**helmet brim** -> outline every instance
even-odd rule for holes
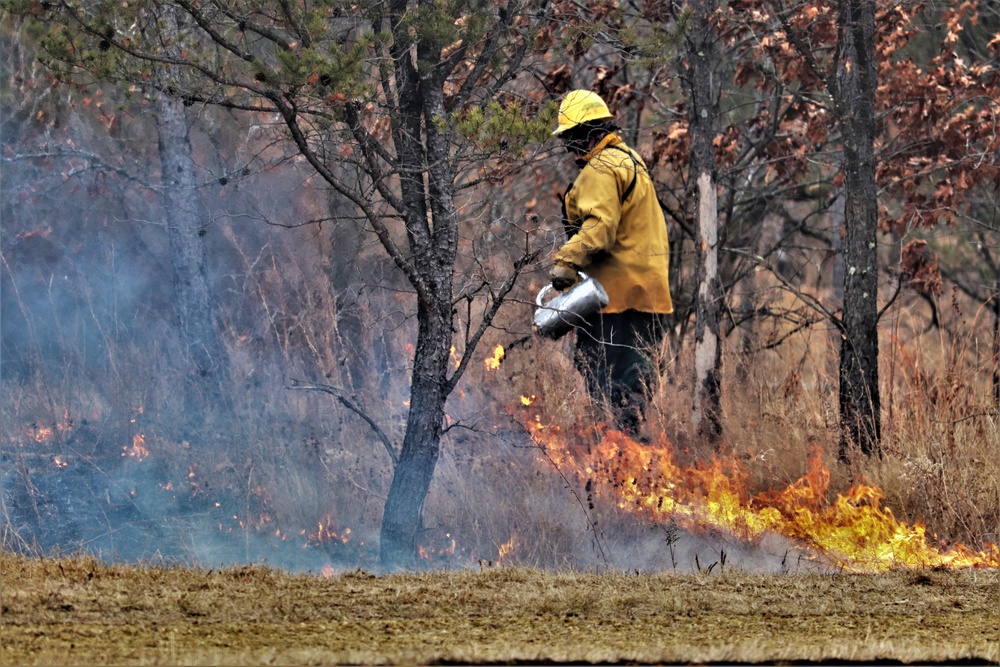
[[[555,137],[560,135],[567,131],[577,127],[591,123],[595,124],[601,121],[613,120],[613,115],[602,115],[598,117],[585,120],[587,121],[579,122],[572,122],[560,124],[552,133],[551,136]]]
[[[558,136],[570,129],[580,124],[578,123],[571,123],[569,124],[562,124],[557,127],[551,134],[551,136]]]

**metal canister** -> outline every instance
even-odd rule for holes
[[[607,306],[609,299],[605,290],[599,282],[581,272],[581,280],[569,289],[560,293],[545,304],[543,300],[553,288],[550,283],[541,289],[536,298],[536,310],[534,316],[534,323],[537,333],[552,338],[559,338],[569,332],[572,328],[583,325],[589,317]]]

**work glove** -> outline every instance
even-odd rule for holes
[[[565,263],[556,262],[550,272],[550,278],[553,288],[559,291],[562,291],[574,285],[579,279],[579,275],[576,269]]]

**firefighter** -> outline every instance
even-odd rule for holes
[[[577,282],[582,270],[602,284],[610,298],[607,306],[577,330],[575,364],[586,379],[589,394],[597,402],[608,401],[618,428],[634,436],[640,433],[647,390],[659,374],[648,353],[663,341],[666,314],[674,312],[668,282],[668,238],[665,220],[651,178],[641,157],[623,142],[608,106],[599,95],[583,89],[569,92],[560,103],[558,126],[552,135],[561,139],[581,171],[563,197],[563,213],[568,239],[555,255],[549,279],[556,290],[566,290]]]

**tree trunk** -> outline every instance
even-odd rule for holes
[[[408,238],[413,252],[411,282],[416,290],[418,301],[418,334],[411,380],[410,408],[402,447],[385,505],[380,536],[380,563],[390,569],[411,565],[417,554],[417,541],[422,523],[422,509],[439,453],[445,406],[450,391],[449,378],[450,351],[453,332],[453,276],[457,250],[458,220],[454,205],[454,182],[457,169],[450,154],[450,138],[440,131],[436,121],[446,115],[444,101],[444,74],[428,71],[417,81],[417,68],[410,68],[405,59],[399,71],[402,126],[407,130],[396,135],[397,149],[408,167],[418,166],[426,175],[426,179],[401,178],[401,189],[405,201]],[[432,62],[436,55],[421,44],[418,48],[418,61]]]
[[[993,296],[992,301],[992,309],[994,318],[993,327],[992,354],[992,385],[994,404],[994,409],[1000,408],[1000,295],[1000,284],[995,287],[996,292]]]
[[[720,81],[718,74],[719,59],[716,36],[710,21],[718,7],[718,0],[695,0],[691,27],[686,39],[686,77],[690,106],[690,182],[695,184],[697,269],[698,290],[696,301],[695,362],[693,425],[700,436],[717,443],[722,437],[721,405],[721,320],[723,299],[718,272],[718,249],[719,231],[716,170],[713,142],[718,133]]]
[[[977,237],[979,252],[990,272],[994,284],[992,292],[988,299],[994,319],[993,324],[991,352],[992,378],[992,393],[995,409],[1000,407],[1000,268],[990,249],[990,244],[984,232],[979,230]]]
[[[830,227],[830,242],[833,255],[831,284],[833,289],[834,309],[839,311],[843,305],[845,279],[844,256],[843,250],[844,238],[845,204],[845,195],[838,191],[829,210]]]
[[[327,279],[326,286],[330,298],[334,305],[338,344],[343,350],[343,360],[336,363],[342,366],[344,375],[342,381],[355,392],[362,390],[370,376],[387,367],[384,362],[384,350],[376,349],[376,342],[366,329],[357,281],[365,269],[372,271],[374,267],[362,265],[361,253],[343,253],[342,248],[357,248],[363,244],[364,227],[354,218],[354,209],[332,190],[327,200],[329,216],[335,220],[327,236],[321,240],[322,244],[321,268]],[[371,357],[378,358],[378,362],[372,363]]]
[[[422,510],[439,454],[445,406],[447,395],[443,380],[446,376],[450,357],[451,311],[449,302],[446,315],[440,308],[429,309],[421,303],[418,314],[419,329],[411,381],[410,406],[400,457],[394,468],[392,481],[385,504],[380,534],[380,564],[389,569],[413,566],[416,559],[419,535],[422,525]]]
[[[213,324],[213,315],[205,266],[203,237],[205,230],[196,184],[196,175],[185,108],[182,102],[157,91],[154,102],[164,206],[168,216],[166,223],[170,249],[177,318],[185,357],[185,375],[194,382],[192,386],[207,389],[213,398],[219,397],[219,381],[226,364],[223,348]],[[170,13],[164,18],[164,40],[174,43],[180,32],[174,15]],[[168,88],[178,75],[174,66],[161,69],[161,85]],[[196,392],[188,392],[192,405],[201,411],[205,405]]]
[[[693,423],[700,436],[717,443],[722,437],[721,406],[721,335],[720,331],[722,299],[721,286],[718,274],[718,227],[716,182],[711,173],[704,171],[698,175],[698,236],[699,260],[697,273],[698,285],[696,310],[695,351],[695,392],[693,410]]]
[[[204,233],[197,193],[186,120],[183,103],[158,95],[155,104],[159,151],[161,163],[164,206],[168,214],[167,224],[176,301],[177,318],[184,346],[192,372],[200,378],[213,378],[222,366],[222,352],[213,325],[202,238]]]
[[[874,60],[874,0],[844,0],[841,6],[841,21],[844,43],[844,58],[838,70],[835,100],[844,142],[845,210],[843,327],[839,369],[840,393],[841,457],[847,459],[852,447],[859,447],[866,456],[879,452],[881,431],[880,396],[878,381],[877,238],[877,202],[874,141],[875,132],[874,97],[877,81]]]

